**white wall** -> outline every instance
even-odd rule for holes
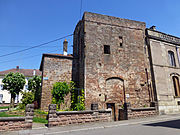
[[[0,79],[0,94],[4,95],[3,96],[2,102],[3,100],[5,104],[6,103],[10,103],[11,93],[10,95],[9,91],[6,90],[2,90],[2,84],[3,86],[2,79],[3,81],[3,76],[1,76]],[[28,90],[26,89],[28,84],[28,81],[29,77],[26,77],[25,79],[26,83],[25,83],[23,91],[24,91]],[[21,92],[20,94],[19,92],[19,102],[21,102],[22,96]],[[17,103],[17,99],[16,98],[15,103]],[[1,104],[1,100],[0,102]]]

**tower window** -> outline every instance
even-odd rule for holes
[[[123,37],[121,36],[119,36],[119,43],[120,47],[123,47]]]
[[[170,51],[168,51],[168,54],[170,66],[171,66],[175,67],[176,65],[175,61],[174,52]]]
[[[104,45],[104,54],[110,54],[110,45]]]

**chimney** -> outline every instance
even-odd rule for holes
[[[155,27],[154,25],[150,27],[151,28],[149,29],[156,30],[156,25]]]
[[[34,69],[33,72],[33,76],[37,75],[36,74],[36,69]]]
[[[16,66],[16,70],[19,70],[19,66]]]
[[[65,39],[63,43],[63,54],[66,55],[67,55],[67,51],[68,41]]]

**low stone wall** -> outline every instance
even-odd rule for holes
[[[26,107],[26,116],[24,117],[0,117],[0,131],[9,131],[16,130],[27,129],[31,129],[32,127],[33,118],[34,110],[34,105],[32,104],[28,104]]]
[[[147,117],[154,116],[158,114],[155,108],[156,107],[149,107],[145,108],[132,108],[128,110],[128,119],[138,118]]]
[[[77,124],[93,122],[100,122],[111,121],[112,119],[111,114],[111,110],[103,110],[91,111],[93,110],[87,111],[72,111],[56,112],[56,104],[51,104],[49,105],[48,122],[48,127],[59,126],[61,126],[73,124]]]
[[[141,118],[145,117],[149,117],[153,116],[158,115],[158,113],[155,108],[156,107],[147,107],[145,108],[128,108],[128,119]],[[124,111],[125,110],[121,109],[119,110],[120,120],[124,120],[125,116],[124,118]]]

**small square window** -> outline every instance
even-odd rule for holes
[[[104,54],[110,54],[110,45],[104,45]]]

